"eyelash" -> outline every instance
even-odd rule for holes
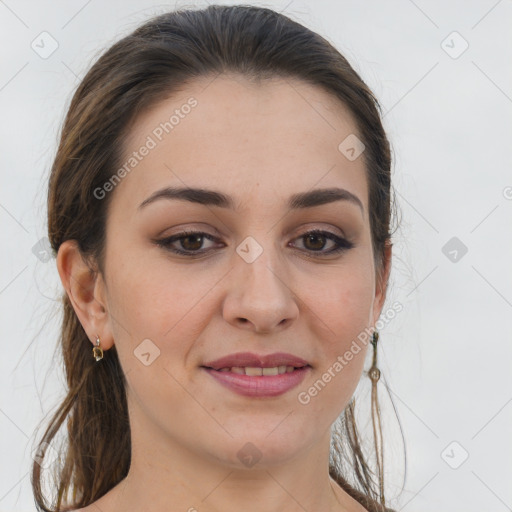
[[[198,251],[188,251],[171,247],[171,244],[189,236],[199,235],[211,241],[218,241],[218,239],[207,233],[199,231],[184,231],[184,232],[159,240],[155,240],[156,244],[164,249],[176,254],[191,256],[192,257],[201,255],[207,253],[209,249]],[[320,255],[320,257],[335,254],[341,253],[354,247],[353,243],[330,232],[316,229],[307,232],[296,238],[304,238],[309,235],[321,235],[337,243],[335,248],[325,252],[321,251],[305,250],[313,255]]]

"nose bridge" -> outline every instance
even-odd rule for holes
[[[268,233],[257,235],[258,239],[252,236],[248,236],[237,246],[236,250],[238,257],[235,264],[242,269],[241,283],[243,289],[251,288],[251,293],[258,292],[257,294],[269,294],[288,295],[289,289],[286,283],[286,277],[287,273],[286,266],[282,264],[282,259],[278,253],[279,249],[273,242],[271,234]]]
[[[298,313],[298,308],[288,278],[289,274],[284,260],[279,253],[279,247],[274,242],[270,233],[263,233],[247,237],[237,246],[234,261],[235,270],[231,290],[231,298],[227,300],[225,313],[231,322],[251,323],[257,330],[268,331],[287,320],[294,318]]]

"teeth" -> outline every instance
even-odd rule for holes
[[[246,375],[253,376],[259,376],[263,375],[263,369],[259,367],[246,367],[245,370]]]
[[[290,373],[294,371],[295,367],[291,366],[282,365],[282,366],[268,368],[252,367],[242,367],[222,368],[218,371],[223,372],[229,372],[237,374],[244,374],[250,376],[274,376],[279,374]]]

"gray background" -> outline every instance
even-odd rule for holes
[[[390,504],[403,511],[512,511],[512,435],[511,319],[512,307],[512,146],[512,2],[508,0],[450,1],[291,1],[268,3],[248,2],[275,8],[321,33],[340,49],[372,88],[383,105],[385,125],[394,149],[394,183],[402,216],[401,226],[396,235],[388,308],[396,299],[404,308],[381,332],[380,364],[403,427],[407,450],[407,477],[403,492]],[[45,258],[45,198],[48,173],[56,147],[58,130],[75,87],[97,54],[151,16],[173,7],[204,6],[205,2],[159,4],[148,1],[61,1],[48,2],[0,0],[0,150],[1,160],[0,219],[4,240],[1,261],[0,295],[2,352],[0,359],[0,512],[34,511],[29,472],[36,428],[45,415],[53,412],[63,392],[64,378],[54,351],[59,326],[58,299],[61,290],[54,260]],[[396,497],[402,487],[403,462],[398,425],[384,388],[380,383],[385,428],[388,497]],[[363,405],[369,401],[367,379],[363,378],[356,393]]]

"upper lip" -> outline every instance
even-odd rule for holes
[[[310,366],[307,361],[291,354],[282,352],[262,355],[246,352],[242,353],[236,353],[225,356],[221,358],[204,363],[202,366],[219,370],[223,368],[242,367],[253,367],[268,368],[282,366],[290,366],[299,367]]]

